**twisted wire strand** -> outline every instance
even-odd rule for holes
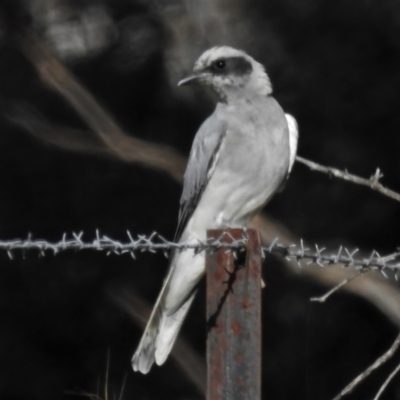
[[[56,254],[63,251],[72,250],[78,251],[87,250],[105,251],[107,255],[114,254],[118,255],[129,254],[135,259],[138,252],[162,252],[167,256],[167,252],[173,250],[183,251],[189,249],[199,252],[207,250],[215,251],[221,248],[226,248],[235,251],[245,248],[247,240],[246,233],[239,239],[229,238],[230,243],[226,242],[226,235],[230,236],[228,232],[215,239],[209,239],[205,241],[197,241],[197,243],[177,242],[170,241],[154,231],[151,235],[137,235],[136,239],[128,230],[127,232],[128,241],[122,242],[100,234],[97,229],[95,238],[90,241],[83,240],[83,232],[73,234],[69,237],[64,233],[60,241],[52,242],[42,239],[33,239],[31,234],[24,240],[19,239],[11,240],[0,240],[0,251],[6,251],[11,260],[15,252],[20,251],[35,250],[39,252],[39,256],[45,256],[47,251]],[[324,267],[335,264],[341,264],[347,267],[351,266],[358,270],[367,269],[378,270],[387,277],[385,270],[395,272],[400,274],[400,252],[395,252],[382,257],[377,251],[372,250],[369,257],[357,257],[356,255],[359,249],[350,249],[341,245],[335,253],[315,244],[313,249],[305,247],[302,239],[299,244],[281,245],[277,237],[271,244],[262,247],[264,257],[268,254],[274,254],[297,262],[300,268],[303,260],[309,264],[314,263]]]

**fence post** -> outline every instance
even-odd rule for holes
[[[224,247],[214,252],[207,250],[206,264],[207,278],[207,400],[261,400],[261,266],[262,252],[258,230],[247,230],[248,240],[245,260],[236,260],[233,253]],[[242,229],[231,229],[229,230],[211,230],[207,232],[208,238],[218,238],[222,235],[221,242],[230,243],[235,239],[240,239],[244,236]]]

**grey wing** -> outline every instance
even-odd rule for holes
[[[213,172],[219,150],[227,129],[226,124],[219,114],[217,109],[202,125],[199,129],[194,140],[184,177],[183,191],[180,202],[180,209],[177,229],[175,239],[179,239],[196,207],[207,184]]]

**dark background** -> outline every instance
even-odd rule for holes
[[[40,122],[90,132],[86,123],[59,93],[44,83],[22,49],[21,36],[35,35],[109,112],[129,136],[172,147],[186,157],[197,128],[213,109],[213,98],[198,88],[176,88],[176,82],[189,71],[200,53],[211,46],[225,44],[244,49],[265,65],[274,87],[274,95],[285,110],[295,116],[301,128],[298,155],[369,177],[378,165],[384,173],[383,183],[399,192],[400,104],[400,3],[389,0],[348,1],[286,0],[209,1],[81,0],[2,0],[0,7],[0,239],[25,238],[30,231],[34,237],[58,241],[64,232],[84,231],[86,240],[93,240],[96,229],[116,239],[127,240],[125,231],[144,235],[156,231],[171,239],[175,231],[181,185],[162,171],[99,153],[88,145],[79,151],[69,151],[56,128],[45,141],[32,122],[32,115],[40,116]],[[102,399],[107,381],[109,399],[117,398],[126,376],[123,399],[202,399],[202,393],[172,359],[144,376],[132,371],[129,363],[143,329],[126,309],[147,313],[125,295],[126,308],[114,300],[120,294],[132,293],[150,304],[155,300],[168,264],[162,254],[141,254],[137,260],[94,252],[84,251],[40,258],[33,252],[15,253],[13,262],[0,253],[0,399],[74,399],[85,393],[98,393]],[[268,286],[264,291],[263,394],[267,399],[332,399],[343,387],[390,346],[396,335],[396,326],[370,302],[340,290],[324,304],[310,303],[309,298],[322,294],[329,289],[307,275],[291,273],[278,259],[270,258],[265,273]],[[399,243],[399,204],[366,188],[330,178],[297,164],[284,191],[267,206],[267,213],[294,235],[325,246],[350,245],[364,250],[393,251]],[[181,333],[198,357],[204,357],[205,341],[204,290],[200,291]],[[350,395],[350,399],[371,399],[400,359],[398,354]],[[394,380],[381,399],[400,399],[400,379]]]

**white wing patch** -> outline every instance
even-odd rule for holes
[[[294,163],[297,151],[298,139],[298,126],[297,122],[293,116],[289,114],[286,113],[285,115],[287,122],[289,130],[289,136],[290,158],[290,162],[289,166],[288,173],[290,173]]]

